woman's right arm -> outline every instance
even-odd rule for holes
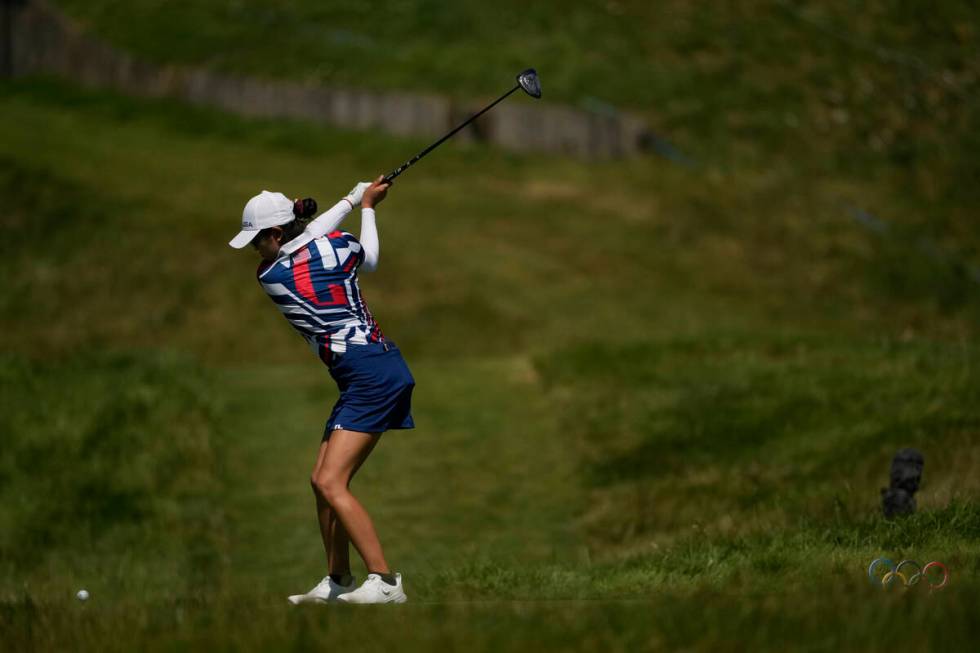
[[[325,212],[318,216],[306,226],[302,235],[297,237],[282,247],[280,253],[291,254],[312,240],[322,237],[336,230],[346,217],[360,201],[364,192],[371,184],[364,182],[359,182],[349,194]]]
[[[316,218],[307,225],[305,232],[316,238],[324,236],[336,230],[347,215],[360,203],[365,192],[372,184],[365,182],[359,182],[350,192],[347,196],[328,210]]]
[[[305,228],[305,232],[314,238],[318,238],[334,231],[351,211],[353,207],[346,199],[343,199],[310,222]]]

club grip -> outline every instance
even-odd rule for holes
[[[383,183],[392,184],[395,178],[396,178],[409,167],[410,164],[406,163],[401,166],[383,177]]]

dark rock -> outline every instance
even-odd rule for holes
[[[890,472],[890,487],[881,489],[882,509],[885,517],[890,518],[894,516],[914,513],[916,506],[914,494],[920,486],[922,473],[924,466],[924,458],[921,452],[912,448],[906,448],[898,451],[892,461]]]
[[[900,488],[884,488],[881,490],[883,514],[886,518],[890,518],[899,515],[911,514],[915,512],[916,503],[913,495],[905,490]]]
[[[924,465],[924,457],[918,450],[910,448],[898,450],[892,462],[890,476],[890,488],[900,488],[913,495],[918,490]]]

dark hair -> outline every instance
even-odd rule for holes
[[[293,207],[294,220],[278,227],[283,232],[282,237],[282,242],[285,243],[300,235],[305,229],[307,225],[317,213],[317,202],[312,198],[295,199]],[[261,230],[255,240],[257,241],[266,237],[277,227],[269,227]]]
[[[317,208],[316,200],[312,198],[296,199],[293,206],[293,214],[298,218],[308,221],[316,214]]]

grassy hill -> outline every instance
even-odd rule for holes
[[[661,134],[707,168],[793,169],[802,179],[845,177],[886,188],[898,200],[887,206],[874,196],[850,197],[856,204],[917,227],[955,248],[969,237],[969,254],[976,257],[972,210],[980,200],[980,164],[975,154],[980,144],[980,38],[974,6],[958,0],[921,3],[759,0],[707,7],[678,0],[653,3],[616,0],[603,3],[386,1],[365,5],[307,0],[275,5],[255,0],[174,5],[140,0],[122,4],[106,0],[57,0],[57,5],[107,40],[152,61],[204,66],[236,73],[336,84],[436,92],[466,99],[495,96],[519,70],[531,64],[541,71],[546,100],[608,110],[613,107],[638,112]]]
[[[412,650],[525,648],[603,650],[675,648],[783,650],[794,637],[802,648],[863,650],[968,646],[978,635],[971,610],[978,597],[980,370],[975,232],[971,210],[970,96],[950,96],[946,123],[908,109],[887,148],[868,147],[850,94],[834,108],[820,100],[833,86],[908,68],[877,51],[858,61],[845,44],[809,40],[815,20],[840,21],[844,12],[761,4],[742,18],[725,9],[706,17],[668,3],[598,18],[585,8],[561,15],[569,31],[543,29],[551,13],[535,8],[522,25],[539,25],[542,71],[556,42],[568,38],[566,75],[544,76],[556,98],[577,102],[584,79],[608,86],[598,97],[643,111],[698,163],[688,167],[657,158],[594,164],[452,144],[401,178],[380,210],[382,267],[361,281],[375,316],[404,352],[417,378],[416,431],[388,435],[354,484],[375,516],[388,556],[405,577],[413,604],[391,611],[287,610],[283,598],[317,579],[323,566],[307,479],[324,419],[335,396],[331,381],[254,284],[254,253],[228,249],[244,200],[264,187],[329,202],[425,143],[283,122],[246,120],[168,102],[139,101],[37,78],[0,85],[0,188],[3,192],[2,403],[0,407],[0,633],[20,648],[98,650],[217,648],[260,650],[374,643]],[[216,22],[222,11],[308,22],[312,3],[287,12],[246,3],[162,14],[156,4],[61,3],[109,38],[151,58],[303,77],[287,50],[266,69],[233,52]],[[362,58],[372,84],[444,90],[419,72],[438,58],[458,74],[460,93],[482,93],[490,71],[522,65],[517,46],[501,47],[480,58],[427,54],[380,72]],[[893,523],[880,519],[877,504],[891,455],[901,446],[919,446],[927,460],[918,516]],[[863,569],[877,555],[946,561],[954,573],[943,593],[884,593],[868,585]],[[925,44],[936,25],[957,24],[951,3],[918,23],[870,9],[848,27],[891,48]],[[651,58],[626,65],[616,92],[613,31],[624,27],[623,43],[640,40],[678,87],[647,85]],[[952,44],[933,40],[915,56],[968,77],[971,62]],[[824,76],[764,97],[752,89],[781,80],[775,64]],[[433,9],[420,5],[419,22],[387,20],[382,29],[428,37]],[[494,20],[461,19],[483,9],[463,3],[443,17],[492,37]],[[645,37],[635,12],[661,26],[670,39]],[[821,132],[818,117],[841,109],[851,118]],[[185,38],[176,53],[153,49],[178,31]],[[935,78],[915,72],[908,83],[927,95]],[[580,48],[577,29],[597,33],[595,49]],[[869,122],[892,110],[868,97]],[[789,132],[782,101],[801,107]],[[331,13],[339,31],[364,22]],[[93,593],[85,606],[70,597],[82,586]],[[950,27],[963,44],[975,36]],[[243,18],[235,29],[261,29]]]

